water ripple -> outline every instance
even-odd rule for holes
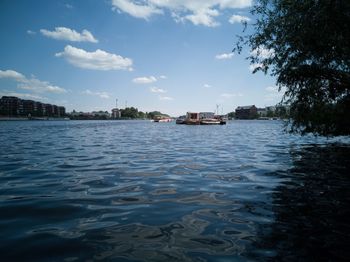
[[[282,123],[277,121],[234,121],[225,126],[185,126],[172,123],[157,124],[146,121],[103,121],[37,122],[26,121],[22,122],[1,122],[0,134],[0,251],[4,260],[60,260],[175,261],[203,261],[266,260],[283,257],[283,246],[272,246],[277,238],[281,243],[284,230],[294,239],[299,239],[292,229],[298,226],[286,218],[300,211],[297,207],[288,213],[290,203],[309,207],[303,200],[314,201],[313,212],[330,218],[323,223],[334,222],[332,214],[339,214],[336,228],[330,227],[328,234],[324,233],[324,245],[335,246],[335,237],[343,233],[342,240],[348,240],[347,222],[340,220],[349,213],[348,209],[330,211],[329,207],[343,207],[350,199],[347,189],[350,183],[343,175],[349,168],[347,147],[336,146],[336,151],[341,153],[338,158],[329,158],[325,161],[319,159],[319,154],[334,142],[319,138],[294,136],[284,133]],[[294,259],[305,258],[305,252],[292,245],[285,244],[294,252]],[[311,192],[300,190],[307,185],[316,190]],[[346,249],[342,248],[339,253],[341,258],[346,257]],[[328,165],[322,168],[322,176],[318,167],[328,161]],[[294,221],[306,223],[301,215]],[[328,258],[338,258],[329,251]],[[289,193],[303,194],[300,198]],[[338,181],[326,175],[331,173]],[[308,146],[319,150],[307,150]],[[295,231],[301,235],[306,232]]]

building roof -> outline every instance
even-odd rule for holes
[[[250,105],[248,106],[239,106],[235,109],[237,110],[246,109],[251,109],[251,108],[256,106],[254,105]]]

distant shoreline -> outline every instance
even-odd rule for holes
[[[35,118],[21,117],[0,117],[0,121],[96,121],[100,120],[107,121],[114,121],[131,120],[129,121],[135,120],[139,120],[150,121],[150,119],[134,118],[129,118],[111,119],[105,119],[97,118],[83,119],[85,118],[80,119],[65,117],[66,118],[54,117],[50,117],[46,118],[42,117]]]
[[[71,120],[67,117],[65,118],[59,117],[35,117],[31,118],[25,117],[0,117],[0,121],[46,121],[59,120],[57,121],[68,120],[66,121]]]
[[[23,117],[0,117],[0,121],[26,121],[30,119]]]

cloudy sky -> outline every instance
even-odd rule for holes
[[[219,104],[220,113],[233,111],[237,106],[254,104],[260,107],[276,104],[282,96],[276,91],[274,79],[261,73],[251,74],[256,65],[250,65],[245,58],[252,50],[246,49],[241,56],[231,53],[237,36],[243,29],[241,22],[253,23],[254,19],[249,12],[253,0],[107,0],[56,1],[38,0],[33,1],[19,0],[0,0],[0,31],[1,35],[0,64],[0,95],[10,95],[65,106],[68,111],[76,110],[80,111],[111,110],[115,105],[118,98],[118,107],[133,106],[143,111],[157,110],[176,116],[189,111],[214,111]],[[262,55],[269,55],[269,51],[263,50]]]

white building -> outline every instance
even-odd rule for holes
[[[267,114],[267,109],[265,108],[259,108],[258,107],[257,112],[260,117],[265,117]]]
[[[115,119],[121,118],[121,112],[118,108],[114,108],[113,110],[112,108],[112,118]]]

